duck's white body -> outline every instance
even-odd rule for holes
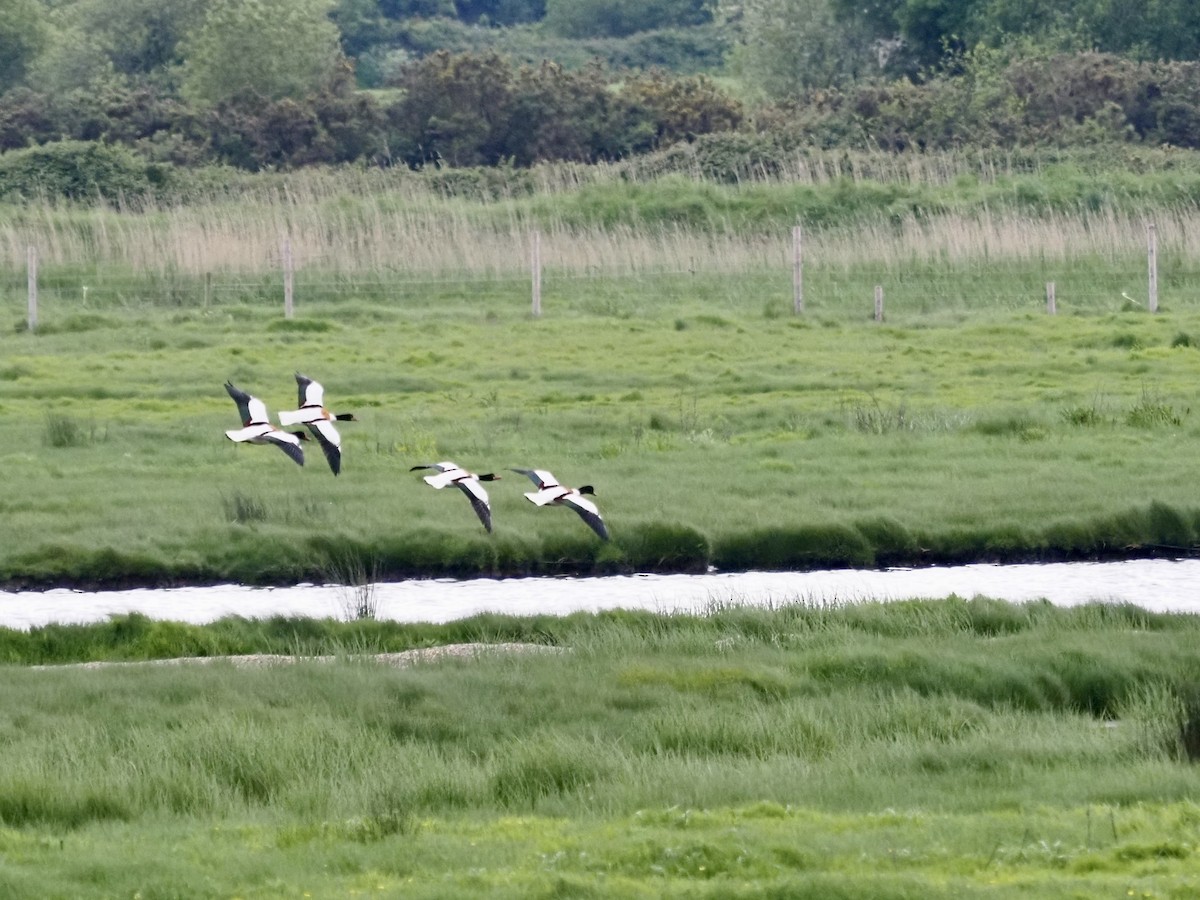
[[[275,444],[302,467],[304,460],[301,440],[297,435],[281,430],[270,422],[267,408],[261,400],[237,388],[227,381],[225,385],[227,391],[238,407],[243,424],[242,429],[228,430],[224,433],[231,441],[242,443]]]
[[[333,421],[355,421],[352,414],[334,414],[324,407],[324,390],[321,384],[296,372],[299,395],[299,409],[279,412],[279,420],[282,425],[306,425],[319,444],[335,476],[339,474],[341,461],[341,437]]]
[[[554,504],[566,506],[574,510],[592,530],[604,540],[610,539],[607,529],[596,504],[583,495],[595,493],[590,485],[576,489],[561,485],[552,473],[547,470],[525,469],[514,468],[512,471],[525,475],[538,487],[535,492],[527,492],[523,495],[531,502],[540,507]]]
[[[424,476],[423,480],[437,490],[450,486],[460,488],[467,497],[480,520],[488,532],[492,532],[492,523],[489,496],[480,481],[498,480],[499,476],[493,474],[477,475],[460,467],[452,461],[445,461],[434,464],[413,466],[410,471],[434,468],[438,474]]]

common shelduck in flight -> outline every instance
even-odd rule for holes
[[[434,464],[413,466],[410,470],[435,469],[439,474],[424,476],[423,480],[436,489],[452,486],[459,487],[467,497],[486,530],[492,532],[492,524],[489,498],[487,493],[480,482],[500,480],[500,476],[492,473],[477,475],[463,469],[450,460]]]
[[[549,470],[541,470],[514,468],[510,470],[528,476],[537,487],[537,491],[525,493],[525,497],[537,506],[552,504],[564,505],[572,509],[605,541],[609,539],[608,531],[596,505],[583,495],[594,495],[594,488],[589,484],[576,489],[561,485]]]
[[[295,373],[299,396],[299,409],[292,411],[279,411],[280,425],[306,424],[319,444],[335,477],[339,474],[341,462],[341,437],[333,421],[357,421],[352,413],[333,414],[323,406],[324,389],[321,384],[301,374]]]
[[[300,442],[308,437],[302,432],[289,432],[279,429],[270,422],[265,404],[259,399],[237,388],[231,382],[225,382],[225,388],[237,405],[243,425],[242,429],[225,431],[226,437],[235,442],[247,442],[263,444],[275,444],[298,464],[302,466],[304,462],[303,452]]]

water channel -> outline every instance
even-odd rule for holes
[[[1018,602],[1044,599],[1063,606],[1092,602],[1128,602],[1152,611],[1200,612],[1200,560],[1155,559],[1114,562],[1013,565],[977,565],[881,570],[836,570],[795,573],[760,572],[698,575],[642,575],[587,578],[552,578],[445,580],[416,580],[372,585],[367,593],[382,620],[444,622],[486,612],[527,615],[624,608],[669,612],[703,612],[717,604],[782,605],[787,603],[838,604],[877,600],[984,596]],[[204,587],[88,592],[61,589],[42,592],[0,592],[0,626],[23,629],[51,623],[83,623],[103,620],[113,614],[140,612],[156,619],[203,623],[234,614],[254,619],[272,616],[344,617],[360,598],[359,590],[342,586],[301,585],[281,588],[252,588],[236,584]]]

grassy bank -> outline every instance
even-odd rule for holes
[[[159,632],[158,655],[194,652],[195,634],[222,650],[233,635],[258,650],[277,649],[266,633],[295,632],[293,648],[340,652],[345,661],[249,671],[223,666],[84,670],[7,668],[0,764],[0,884],[8,896],[221,896],[362,895],[821,896],[1185,896],[1196,889],[1197,774],[1193,761],[1197,704],[1196,617],[1099,606],[1074,609],[951,600],[847,607],[717,608],[704,617],[614,613],[528,620],[490,617],[443,626],[327,622],[221,623]],[[540,637],[563,653],[451,660],[400,671],[352,660],[354,653],[487,635]],[[144,656],[148,623],[134,618],[123,635],[114,624],[65,629],[84,656]],[[3,635],[10,660],[40,658],[14,648],[49,632]]]

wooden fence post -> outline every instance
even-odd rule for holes
[[[541,313],[541,291],[542,283],[541,248],[541,237],[540,230],[536,229],[532,231],[531,242],[532,297],[532,317],[539,317]]]
[[[286,236],[283,240],[281,253],[283,265],[284,291],[284,314],[286,319],[292,319],[294,311],[294,264],[290,239]]]
[[[884,318],[884,312],[883,289],[882,285],[877,284],[874,289],[874,317],[876,322],[882,322]]]
[[[27,325],[28,329],[31,333],[36,330],[38,323],[38,254],[35,246],[29,245],[27,251],[27,270],[28,300]]]
[[[804,309],[803,280],[802,231],[802,227],[797,225],[792,228],[793,246],[793,299],[794,313],[798,315],[803,313]]]
[[[1051,281],[1046,283],[1046,295],[1047,313],[1051,315],[1056,315],[1056,305],[1055,282]]]
[[[1151,223],[1147,226],[1148,234],[1148,307],[1151,313],[1158,311],[1157,249],[1156,242],[1156,225]]]

